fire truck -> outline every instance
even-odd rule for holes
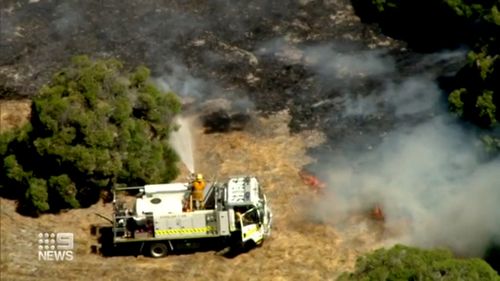
[[[188,249],[200,247],[207,244],[221,244],[233,248],[246,248],[262,244],[271,234],[272,213],[265,195],[257,178],[253,176],[235,176],[222,183],[214,181],[208,182],[204,192],[204,199],[200,209],[194,209],[191,198],[191,182],[183,183],[156,184],[134,187],[122,187],[113,189],[113,215],[109,220],[111,225],[92,225],[92,234],[98,236],[99,245],[93,246],[93,251],[103,253],[121,249],[137,249],[140,253],[156,258],[163,257],[180,249]],[[131,208],[119,197],[125,192],[138,192]]]

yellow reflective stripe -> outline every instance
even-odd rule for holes
[[[160,230],[155,230],[155,235],[173,235],[188,234],[192,234],[207,233],[207,232],[215,230],[215,227],[209,226],[205,227],[195,228],[180,228],[176,229]]]
[[[257,226],[254,227],[244,233],[244,236],[245,238],[250,236],[254,234],[254,233],[259,231],[261,229]]]

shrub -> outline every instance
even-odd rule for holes
[[[31,122],[23,128],[0,135],[0,155],[3,162],[0,166],[0,191],[2,196],[18,199],[20,210],[33,215],[50,211],[54,212],[64,208],[85,207],[96,202],[102,192],[117,184],[137,185],[171,181],[178,173],[176,162],[179,159],[168,143],[169,134],[172,129],[172,119],[180,110],[180,104],[175,94],[160,92],[149,80],[150,71],[142,65],[131,73],[124,70],[122,63],[114,59],[100,60],[92,60],[85,56],[78,56],[73,59],[71,64],[54,75],[50,83],[42,87],[39,93],[33,100]]]
[[[389,249],[379,249],[358,259],[354,272],[342,274],[338,280],[441,280],[445,281],[466,280],[472,281],[477,280],[492,280],[499,281],[500,277],[486,262],[478,258],[466,259],[462,259],[454,258],[450,251],[442,249],[426,250],[400,245],[397,245]]]

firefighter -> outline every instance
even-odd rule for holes
[[[204,195],[204,189],[206,184],[202,174],[197,174],[195,179],[192,184],[192,198],[194,202],[195,209],[199,209],[203,208],[202,204]]]

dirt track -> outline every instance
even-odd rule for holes
[[[372,222],[361,219],[349,229],[337,230],[330,226],[308,220],[308,214],[315,200],[297,174],[301,166],[311,161],[305,154],[306,148],[320,143],[323,138],[318,132],[306,131],[297,135],[289,135],[287,125],[290,116],[285,112],[281,112],[267,119],[259,118],[248,130],[219,134],[203,135],[200,129],[196,132],[198,169],[213,173],[217,169],[219,178],[230,175],[248,173],[258,176],[271,203],[275,216],[272,238],[261,247],[233,258],[218,256],[213,252],[201,252],[193,254],[173,256],[161,259],[128,256],[106,258],[90,253],[90,247],[93,242],[90,232],[90,224],[104,222],[93,213],[110,214],[111,205],[99,203],[87,209],[73,210],[57,215],[46,215],[36,219],[23,217],[15,212],[15,203],[1,198],[1,280],[132,280],[157,278],[161,280],[185,280],[196,278],[207,280],[332,280],[341,272],[352,268],[356,258],[359,254],[379,246],[380,229]],[[37,261],[37,233],[42,232],[59,232],[66,231],[75,233],[75,261],[53,262]]]

